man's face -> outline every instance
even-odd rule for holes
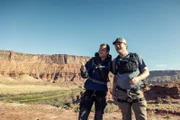
[[[98,53],[99,53],[99,57],[101,58],[108,57],[106,56],[110,53],[108,52],[107,52],[105,44],[104,46],[100,46]]]
[[[122,53],[123,51],[127,49],[127,45],[125,43],[121,42],[116,42],[114,45],[116,50],[118,53]]]

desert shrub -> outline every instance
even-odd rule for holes
[[[4,99],[4,102],[13,103],[14,101],[10,99]]]
[[[170,117],[168,116],[163,117],[166,119],[164,120],[170,120]]]
[[[91,109],[91,112],[95,112],[95,106],[94,103]]]
[[[73,105],[71,105],[72,103],[71,99],[69,95],[65,95],[57,98],[55,98],[49,99],[40,101],[37,103],[43,104],[47,104],[57,107],[67,108]]]
[[[155,112],[152,108],[150,111],[151,116],[154,116]]]
[[[158,103],[160,104],[164,103],[163,102],[162,98],[158,97],[157,100]]]
[[[112,104],[107,104],[107,105],[104,111],[106,113],[111,113],[115,111],[115,106]]]
[[[170,103],[171,105],[172,101],[170,96],[166,96],[166,101],[169,105]]]
[[[159,107],[161,106],[161,104],[157,104],[154,106]]]
[[[63,107],[61,108],[68,109],[73,107],[73,104],[68,102],[69,103],[65,103],[61,106]]]
[[[74,108],[74,112],[76,113],[80,112],[80,110],[79,106]]]

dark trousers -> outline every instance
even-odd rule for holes
[[[106,104],[107,105],[106,101],[106,97],[107,91],[100,91],[86,90],[84,93],[84,94],[81,99],[80,106],[80,110],[78,120],[87,120],[92,107],[93,103],[95,103],[95,113],[94,120],[101,120],[103,119],[103,115]]]

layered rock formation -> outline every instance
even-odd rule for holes
[[[172,82],[165,85],[154,85],[148,86],[148,90],[145,91],[146,98],[149,100],[157,100],[159,98],[166,99],[171,98],[176,99],[180,99],[180,81],[175,81],[177,82]]]
[[[146,80],[146,82],[150,84],[167,84],[167,83],[180,80],[180,70],[162,70],[160,71],[152,71],[151,70],[150,75]]]
[[[81,62],[85,62],[90,59],[90,57],[80,56],[61,54],[46,55],[38,54],[27,54],[4,50],[0,50],[0,74],[5,76],[9,76],[15,78],[23,74],[27,74],[34,77],[35,78],[41,78],[41,79],[50,81],[53,80],[57,80],[59,79],[63,81],[72,81],[75,79],[79,80],[83,78],[80,77],[80,70],[79,72],[80,64]],[[168,70],[166,71],[152,71],[151,70],[150,75],[145,81],[149,84],[165,84],[172,81],[180,80],[180,70]],[[110,74],[110,78],[112,81],[113,76],[114,75]]]
[[[0,74],[6,76],[14,77],[15,78],[23,74],[27,74],[36,78],[40,78],[44,80],[56,80],[60,79],[64,81],[70,81],[74,79],[81,79],[80,74],[79,67],[80,69],[80,64],[81,62],[85,62],[90,59],[90,57],[78,56],[69,55],[63,54],[43,55],[37,54],[29,54],[19,53],[11,51],[0,50]]]

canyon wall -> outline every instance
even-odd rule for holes
[[[80,69],[80,64],[81,62],[85,62],[90,59],[90,57],[78,56],[62,54],[45,55],[41,54],[29,54],[14,52],[12,51],[0,50],[0,74],[6,76],[14,77],[15,78],[23,74],[27,74],[34,77],[35,78],[40,78],[44,80],[57,80],[60,78],[64,81],[69,81],[75,79],[81,79],[80,74],[79,67]]]

